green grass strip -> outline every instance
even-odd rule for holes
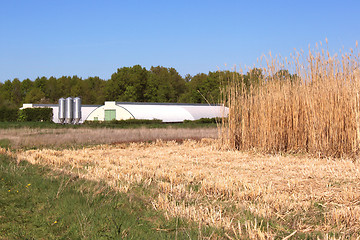
[[[24,162],[18,164],[7,156],[0,154],[0,239],[138,239],[197,239],[207,236],[217,237],[222,232],[206,227],[199,229],[197,225],[178,218],[167,220],[163,214],[152,209],[150,202],[144,197],[144,193],[135,191],[128,193],[119,193],[112,190],[103,183],[82,180],[76,177],[53,172],[49,169]]]

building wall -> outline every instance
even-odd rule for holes
[[[89,116],[84,120],[93,121],[97,121],[95,120],[101,121],[105,121],[105,110],[115,110],[116,112],[116,120],[121,120],[132,119],[134,118],[133,115],[124,108],[115,104],[117,103],[115,102],[106,101],[104,106],[99,107],[89,114]]]

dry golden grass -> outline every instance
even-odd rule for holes
[[[262,69],[264,76],[260,81],[249,88],[245,88],[242,79],[233,79],[226,91],[227,98],[226,103],[230,108],[229,121],[226,126],[227,128],[223,137],[231,148],[246,150],[254,148],[267,152],[305,152],[318,155],[339,157],[346,156],[355,156],[359,154],[360,146],[360,68],[359,60],[360,54],[357,48],[346,53],[332,55],[320,47],[314,50],[309,50],[309,54],[296,53],[290,58],[282,60],[278,58],[269,58],[266,67]],[[288,69],[299,77],[291,79],[287,76],[275,75],[281,69]]]
[[[168,140],[183,139],[218,138],[218,130],[215,128],[158,128],[151,129],[147,128],[127,129],[109,129],[105,128],[95,129],[90,128],[88,129],[37,129],[21,128],[19,129],[0,129],[0,139],[9,139],[10,143],[13,148],[32,147],[42,147],[84,145],[95,144],[109,144],[117,142],[146,141],[152,141],[158,139]]]
[[[360,164],[347,159],[337,160],[322,158],[311,158],[307,156],[289,156],[263,155],[249,152],[225,151],[219,148],[219,140],[204,139],[200,142],[191,140],[182,143],[157,141],[153,143],[131,143],[115,145],[102,145],[88,148],[58,151],[49,149],[20,151],[16,154],[19,160],[24,159],[32,163],[44,165],[66,172],[76,173],[82,178],[105,181],[115,189],[126,192],[134,186],[141,184],[145,187],[149,186],[156,187],[158,191],[152,202],[154,208],[164,210],[170,216],[181,216],[200,223],[224,227],[230,231],[234,236],[255,239],[273,239],[281,229],[268,222],[275,222],[288,228],[295,233],[311,233],[318,231],[325,233],[338,232],[340,238],[360,237]],[[248,212],[261,218],[250,220],[246,218]],[[324,235],[327,240],[330,235]]]

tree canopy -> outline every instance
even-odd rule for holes
[[[187,103],[219,103],[221,96],[221,90],[229,81],[235,77],[241,80],[245,86],[249,86],[253,84],[257,84],[264,78],[261,69],[254,68],[244,75],[236,72],[226,71],[218,71],[206,73],[200,73],[193,76],[187,74],[184,78],[173,68],[168,68],[161,66],[152,67],[148,70],[140,65],[135,65],[131,67],[122,67],[112,74],[110,79],[104,80],[96,76],[83,79],[77,76],[47,77],[39,77],[34,80],[26,79],[21,81],[17,78],[0,83],[0,107],[4,106],[12,108],[20,107],[24,103],[57,103],[59,98],[64,97],[74,96],[82,97],[82,104],[103,104],[105,100],[112,101],[135,102],[165,102],[174,103],[178,102]],[[283,78],[296,79],[296,76],[292,76],[287,70],[281,70],[276,74]]]

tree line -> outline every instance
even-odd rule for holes
[[[0,83],[0,107],[15,108],[21,107],[23,103],[57,103],[59,98],[73,96],[81,96],[83,104],[96,104],[100,105],[107,101],[138,102],[191,103],[218,103],[221,97],[221,90],[227,83],[231,79],[235,77],[242,80],[245,86],[249,86],[258,82],[264,77],[261,69],[254,68],[245,74],[229,71],[219,71],[206,73],[200,73],[193,76],[187,75],[183,77],[173,68],[168,68],[160,66],[152,67],[148,70],[140,65],[134,65],[136,66],[119,68],[108,80],[104,80],[98,77],[91,77],[84,79],[77,76],[63,76],[58,78],[52,77],[39,77],[34,80],[26,79],[21,81],[17,78]],[[287,70],[281,70],[280,74],[290,75]]]

